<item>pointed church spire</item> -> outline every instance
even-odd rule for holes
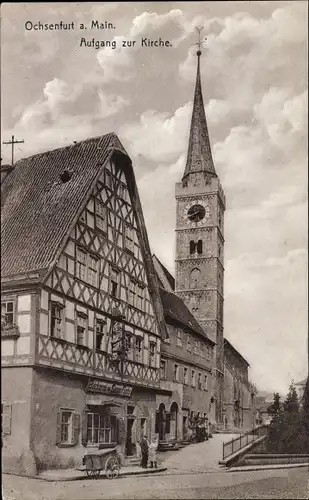
[[[195,172],[206,172],[216,177],[216,173],[212,157],[207,124],[203,100],[200,73],[200,62],[201,50],[200,50],[202,43],[200,36],[202,28],[196,28],[198,32],[198,41],[196,45],[198,45],[197,58],[197,71],[193,109],[191,123],[187,160],[185,169],[183,179],[189,174]]]

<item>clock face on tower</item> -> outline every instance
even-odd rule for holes
[[[206,210],[205,212],[205,207],[199,204],[195,204],[189,208],[187,212],[187,216],[190,221],[195,222],[201,221],[205,216]]]
[[[205,224],[206,220],[210,218],[211,212],[210,206],[208,202],[204,200],[196,200],[196,202],[187,203],[183,209],[183,220],[188,224],[192,225],[193,223],[194,227],[201,226]]]

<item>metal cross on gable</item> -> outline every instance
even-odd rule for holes
[[[12,145],[12,168],[14,164],[14,145],[17,144],[24,143],[24,140],[15,140],[15,136],[13,134],[11,140],[12,141],[3,141],[3,144],[8,145]]]

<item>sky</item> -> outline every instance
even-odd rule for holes
[[[69,145],[77,141],[111,132],[116,133],[132,158],[152,251],[174,273],[175,241],[175,183],[181,180],[185,166],[196,71],[196,26],[204,26],[201,65],[203,94],[215,167],[227,198],[225,218],[225,335],[250,363],[250,379],[262,390],[286,392],[292,378],[296,383],[306,377],[308,368],[307,293],[307,136],[308,132],[307,55],[307,1],[210,2],[39,3],[2,4],[1,53],[2,142],[13,136],[26,142],[15,146],[15,160],[46,150]],[[37,23],[61,23],[75,23],[72,30],[34,30]],[[116,42],[116,47],[86,47],[81,39]],[[170,47],[142,47],[142,39],[157,40],[170,41]],[[1,145],[2,164],[10,162],[10,146]],[[91,29],[91,21],[112,23],[110,29]]]

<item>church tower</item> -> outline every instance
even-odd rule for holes
[[[215,350],[215,385],[216,419],[217,423],[222,423],[224,354],[223,349],[223,321],[224,231],[225,196],[215,169],[211,151],[201,86],[200,65],[201,50],[197,50],[197,73],[186,166],[181,182],[176,184],[176,238],[175,287],[177,295],[181,298],[197,319],[207,335],[216,343]]]

